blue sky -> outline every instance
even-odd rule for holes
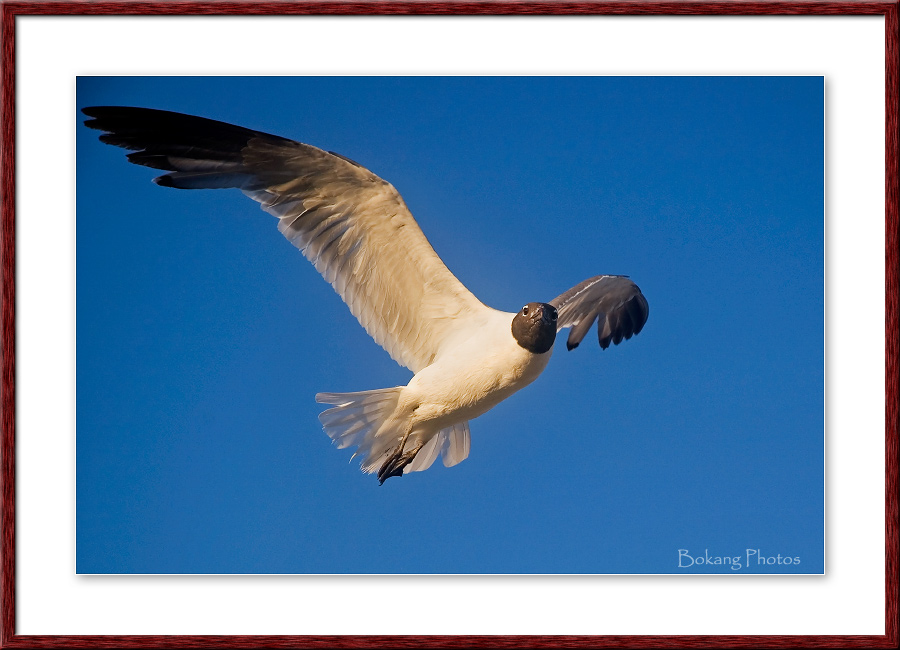
[[[632,276],[650,303],[650,318],[641,335],[601,352],[593,331],[575,352],[560,345],[540,379],[471,423],[472,451],[465,462],[378,483],[332,444],[319,426],[315,392],[363,390],[405,384],[411,376],[374,343],[304,257],[277,232],[274,220],[238,191],[176,191],[151,184],[155,171],[126,163],[123,150],[101,144],[77,114],[77,571],[85,573],[822,573],[823,569],[823,294],[823,81],[822,77],[302,78],[81,77],[77,83],[77,106],[113,104],[155,107],[201,115],[300,140],[348,156],[394,184],[449,269],[487,305],[513,312],[531,300],[547,301],[587,277],[607,272]],[[680,549],[693,558],[739,557],[743,566],[687,564]],[[759,565],[757,556],[799,558],[800,563]]]

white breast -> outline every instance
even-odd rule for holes
[[[546,366],[552,354],[552,349],[544,354],[534,354],[521,347],[512,336],[511,325],[514,314],[490,310],[478,324],[461,332],[448,342],[434,363],[418,372],[404,390],[401,399],[403,406],[412,409],[413,429],[426,433],[475,418],[536,379]]]

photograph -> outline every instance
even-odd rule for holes
[[[589,574],[825,574],[825,80],[823,76],[572,76],[80,76],[75,80],[76,564],[77,574]]]

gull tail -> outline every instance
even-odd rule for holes
[[[424,440],[416,435],[409,436],[405,422],[399,422],[391,417],[395,412],[403,386],[376,390],[346,393],[317,393],[316,402],[333,405],[318,415],[324,430],[338,448],[357,447],[352,458],[360,456],[362,472],[369,473],[377,471],[380,484],[390,477],[428,469],[440,453],[445,466],[450,467],[464,460],[469,455],[470,441],[468,422],[462,422],[441,430]]]
[[[334,405],[318,415],[324,430],[338,448],[357,447],[353,457],[361,457],[361,470],[368,473],[373,472],[386,456],[398,446],[402,439],[403,431],[392,431],[393,427],[385,426],[396,409],[402,386],[376,390],[345,393],[319,393],[315,395],[316,402]]]

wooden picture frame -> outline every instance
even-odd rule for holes
[[[898,91],[898,4],[896,0],[851,2],[315,2],[3,2],[0,28],[2,43],[2,135],[0,139],[2,259],[2,402],[2,574],[0,578],[0,647],[19,648],[58,647],[422,647],[878,647],[896,647],[898,638],[898,439],[898,272],[900,268],[898,233],[898,158]],[[362,15],[588,15],[833,16],[879,15],[885,18],[885,348],[885,419],[885,635],[862,636],[694,635],[657,636],[519,635],[487,636],[455,635],[409,636],[244,636],[92,635],[66,636],[21,635],[16,633],[16,570],[15,557],[16,477],[15,412],[16,268],[15,81],[16,68],[15,23],[17,17],[39,15]]]

